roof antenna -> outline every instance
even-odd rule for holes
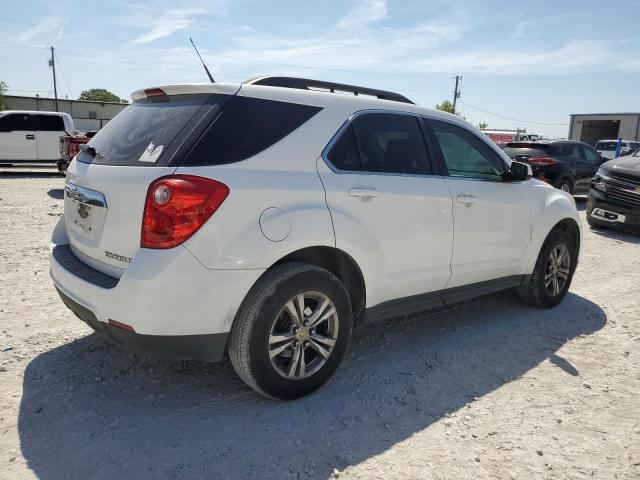
[[[200,60],[201,61],[207,75],[211,82],[212,83],[216,83],[212,75],[203,60],[198,50],[190,36],[190,38],[189,39],[193,46]]]

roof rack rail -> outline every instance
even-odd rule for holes
[[[361,95],[373,96],[378,98],[387,100],[413,104],[413,102],[402,95],[393,92],[363,87],[316,80],[282,76],[266,76],[248,80],[243,83],[247,84],[309,90],[325,90],[334,93],[351,93],[356,96]]]

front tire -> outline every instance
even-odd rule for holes
[[[567,232],[560,230],[554,230],[549,234],[542,247],[532,274],[527,283],[518,288],[519,295],[525,303],[541,308],[550,308],[556,306],[562,301],[568,292],[577,263],[578,252],[574,241]]]
[[[349,344],[353,322],[350,300],[344,285],[329,271],[312,265],[300,263],[286,263],[277,266],[265,273],[251,289],[239,310],[231,330],[229,341],[229,353],[233,367],[246,384],[267,397],[281,399],[293,399],[309,394],[323,385],[332,375],[340,364]]]

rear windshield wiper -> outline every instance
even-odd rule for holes
[[[103,157],[101,153],[97,151],[94,147],[88,144],[81,144],[79,147],[82,151],[88,154],[93,158],[95,158],[99,160]]]

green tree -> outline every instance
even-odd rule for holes
[[[439,104],[435,104],[435,109],[454,114],[459,115],[459,112],[456,112],[452,103],[448,100],[445,100]]]
[[[481,129],[486,129],[488,127],[488,123],[484,122],[480,122],[478,125],[478,128]]]
[[[82,92],[79,97],[79,100],[93,101],[100,102],[108,102],[127,103],[124,101],[119,97],[107,90],[102,88],[93,88]]]
[[[1,81],[0,82],[0,111],[8,109],[8,106],[5,101],[4,97],[4,93],[8,90],[8,86],[5,82]]]

